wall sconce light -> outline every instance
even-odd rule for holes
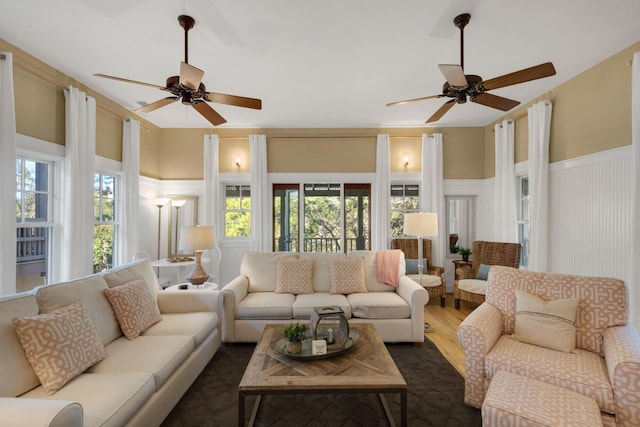
[[[403,159],[403,164],[405,168],[408,167],[409,163],[409,159],[410,160],[408,156],[405,156]]]
[[[240,164],[241,159],[238,157],[236,157],[234,161],[235,166],[238,168],[242,167],[241,166],[241,162]]]

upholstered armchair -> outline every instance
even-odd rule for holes
[[[518,268],[520,262],[521,246],[517,243],[494,242],[482,241],[474,241],[472,248],[472,268],[459,268],[455,271],[454,294],[455,308],[460,309],[460,300],[463,300],[480,304],[485,301],[487,278],[478,277],[481,265],[490,266],[497,265]]]
[[[576,392],[593,399],[599,407],[604,426],[632,427],[640,425],[640,337],[629,321],[630,311],[627,286],[620,279],[537,272],[498,266],[491,268],[487,286],[486,301],[468,315],[458,328],[457,338],[465,353],[465,403],[480,409],[495,373],[502,371],[522,376]],[[541,308],[523,306],[522,292],[532,295],[545,301],[543,307],[552,304],[556,313],[559,304],[566,308],[570,300],[578,300],[574,313],[575,322],[568,321]],[[514,389],[509,392],[514,405],[527,397],[522,390]],[[526,335],[518,327],[531,319],[536,319],[537,328],[529,328]],[[571,344],[570,348],[560,349],[549,348],[549,338],[556,347],[558,342]],[[563,334],[568,324],[574,326],[575,334]]]
[[[423,257],[426,261],[426,268],[423,272],[421,285],[427,290],[430,298],[435,297],[440,297],[440,306],[445,307],[446,282],[443,276],[445,268],[432,265],[432,241],[429,239],[423,239]],[[397,238],[392,240],[392,249],[398,249],[403,251],[407,265],[410,266],[412,261],[418,260],[418,239],[412,238]],[[413,274],[409,268],[406,275],[416,282],[420,284],[420,275],[415,272]]]

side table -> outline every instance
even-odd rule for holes
[[[189,283],[185,283],[173,285],[168,287],[163,290],[166,291],[182,291],[186,289],[178,288],[183,285],[187,285],[188,286],[186,290],[219,290],[218,284],[213,282],[206,282],[200,286],[195,286]]]

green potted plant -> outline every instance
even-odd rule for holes
[[[286,326],[281,329],[286,340],[288,341],[287,346],[287,351],[292,354],[299,353],[302,347],[302,342],[306,337],[307,326],[300,322],[294,324],[290,324]]]
[[[464,247],[460,247],[462,248],[459,248],[458,252],[462,257],[463,261],[467,262],[469,260],[469,256],[473,253],[472,252],[471,248]]]

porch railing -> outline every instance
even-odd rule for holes
[[[46,259],[48,228],[40,227],[29,227],[25,228],[17,228],[16,262],[19,263],[42,260]]]

